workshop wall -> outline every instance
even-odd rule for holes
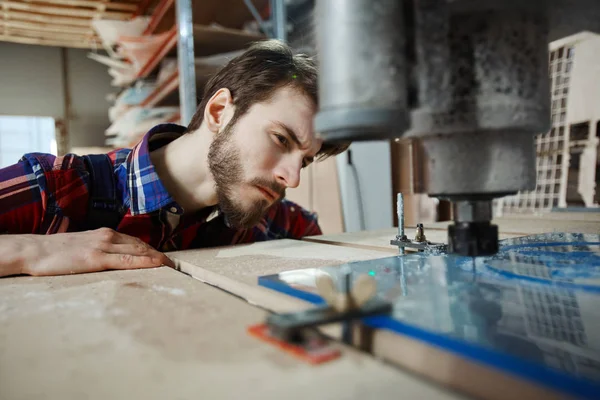
[[[27,116],[49,116],[55,118],[63,118],[64,114],[63,86],[61,72],[61,56],[60,49],[51,47],[39,46],[31,46],[0,42],[0,114],[4,115]]]
[[[49,116],[61,121],[65,117],[65,87],[63,83],[62,56],[60,48],[17,44],[0,42],[0,115]],[[105,99],[106,94],[115,90],[110,86],[110,77],[105,66],[87,58],[87,50],[67,49],[68,88],[71,98],[71,109],[69,121],[69,137],[71,147],[92,146],[102,146],[104,142],[104,130],[109,126],[108,113],[109,104]]]

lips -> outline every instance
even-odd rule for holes
[[[256,186],[270,201],[274,201],[278,198],[278,194],[276,193],[272,190],[263,186]]]

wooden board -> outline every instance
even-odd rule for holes
[[[600,233],[600,213],[573,213],[577,214],[589,214],[587,219],[577,215],[571,217],[560,213],[554,213],[547,216],[507,216],[496,219],[493,223],[499,226],[500,240],[505,239],[549,232],[588,233]],[[374,231],[343,233],[308,237],[304,239],[308,241],[370,250],[385,251],[397,254],[398,248],[390,244],[390,240],[394,239],[398,232],[396,227]],[[447,226],[453,222],[445,221],[428,224],[425,224],[425,233],[428,241],[440,243],[447,243]],[[410,238],[414,238],[416,227],[405,227],[405,234]]]
[[[562,211],[531,215],[515,214],[507,214],[502,217],[502,219],[521,220],[519,219],[536,220],[558,220],[571,221],[594,222],[600,223],[600,208],[596,209],[586,209],[589,211],[579,212],[560,212]]]
[[[137,1],[74,0],[3,0],[0,3],[0,41],[19,43],[79,48],[91,48],[95,49],[101,46],[100,40],[90,24],[95,19],[106,19],[129,20],[138,8]]]
[[[344,357],[315,368],[246,334],[245,327],[265,319],[265,312],[221,291],[167,268],[149,270],[115,271],[92,274],[41,278],[21,277],[1,279],[0,291],[0,398],[7,400],[33,398],[58,399],[204,399],[283,398],[287,399],[338,398],[342,399],[389,398],[423,399],[427,398],[456,399],[461,397],[443,391],[352,349],[343,348]]]
[[[167,253],[168,256],[176,260],[185,261],[201,267],[205,270],[231,278],[235,281],[255,286],[259,276],[277,273],[284,271],[343,264],[351,261],[373,259],[389,256],[389,254],[379,251],[356,249],[317,243],[312,243],[288,239],[273,241],[259,242],[251,244],[231,246],[208,249],[181,251]]]
[[[388,252],[303,241],[281,240],[227,248],[184,251],[169,253],[183,271],[200,280],[213,284],[264,308],[278,312],[293,311],[307,307],[272,295],[272,292],[257,285],[257,277],[284,271],[335,265],[349,259],[354,260],[384,257],[390,256]],[[426,344],[420,341],[382,330],[374,332],[372,346],[373,355],[435,381],[477,397],[492,399],[515,398],[559,398],[559,395],[546,389],[469,360],[458,355]],[[337,335],[331,326],[327,333]],[[355,234],[356,238],[360,240],[360,234]]]

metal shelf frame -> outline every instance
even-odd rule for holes
[[[195,75],[195,63],[192,12],[192,0],[176,0],[177,39],[178,51],[179,87],[181,118],[181,123],[185,125],[189,124],[196,110],[197,104],[196,82]],[[270,0],[271,18],[271,29],[264,33],[271,37],[285,42],[287,39],[287,17],[285,0]],[[243,0],[246,5],[263,30],[266,30],[265,24],[260,15],[250,0]]]
[[[179,73],[180,91],[179,89],[181,121],[186,127],[191,120],[195,112],[197,104],[195,70],[194,39],[193,29],[192,10],[192,0],[176,0],[177,41],[178,47],[178,53],[177,60]]]

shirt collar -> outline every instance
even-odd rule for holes
[[[183,209],[176,203],[168,192],[159,178],[150,157],[150,151],[162,147],[183,135],[187,128],[176,124],[161,124],[152,128],[132,150],[127,158],[126,164],[127,172],[127,191],[129,195],[129,206],[132,215],[150,213],[167,206],[171,207],[170,211],[176,214],[183,214]]]

